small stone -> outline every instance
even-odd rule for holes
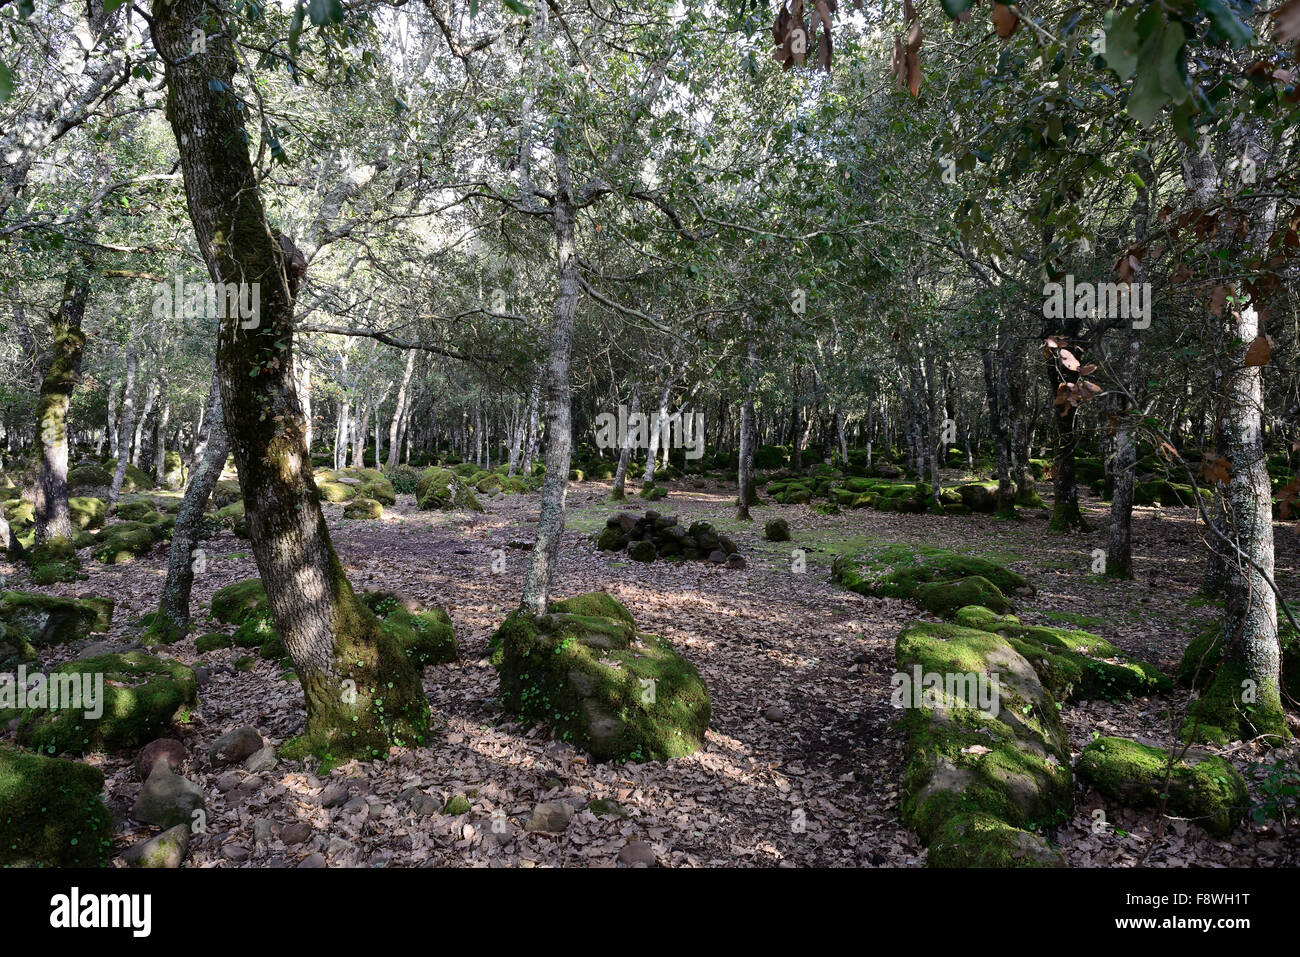
[[[721,549],[715,549],[709,553],[708,558],[709,561],[716,564],[721,564],[725,563],[727,556]]]
[[[342,812],[349,815],[357,813],[367,808],[368,804],[365,798],[361,796],[353,797],[343,805]]]
[[[627,866],[636,866],[653,867],[657,862],[657,856],[652,846],[646,842],[636,841],[630,841],[618,852],[617,861]]]
[[[237,844],[228,844],[221,848],[221,855],[228,860],[238,863],[247,860],[250,855],[249,849]]]
[[[180,773],[186,754],[184,746],[180,741],[170,738],[161,738],[147,744],[139,753],[136,766],[137,772],[142,781],[147,780],[157,763],[164,762],[173,773]]]
[[[202,791],[198,786],[184,778],[172,773],[164,763],[158,763],[132,806],[131,816],[134,820],[167,828],[183,824],[187,826],[191,823],[194,811],[204,808],[205,804]]]
[[[319,797],[320,806],[329,809],[341,806],[348,800],[348,790],[346,786],[341,784],[334,784],[326,787]]]
[[[744,570],[747,566],[746,560],[738,553],[733,553],[726,557],[726,568],[733,570]]]
[[[271,770],[276,766],[277,759],[274,747],[267,746],[262,748],[247,758],[243,767],[250,773],[258,773]]]
[[[329,842],[328,855],[331,858],[348,857],[356,852],[356,846],[352,843],[336,835],[332,835]]]
[[[327,866],[326,861],[323,855],[316,851],[304,859],[296,866],[299,868],[313,869],[326,868]]]
[[[253,830],[254,842],[257,845],[265,844],[271,839],[273,826],[271,821],[267,820],[259,820],[255,822]]]
[[[778,706],[773,705],[764,710],[763,716],[766,720],[776,722],[782,721],[785,717],[785,713],[783,709]]]
[[[216,783],[216,788],[223,793],[228,793],[238,788],[242,781],[242,777],[238,772],[230,771],[218,776]]]
[[[250,727],[241,727],[222,736],[209,747],[209,757],[212,764],[219,767],[243,761],[263,748],[264,744],[258,731]]]
[[[294,845],[306,842],[312,836],[313,828],[305,821],[295,821],[282,827],[280,834],[281,841],[287,845]]]
[[[196,687],[200,689],[205,687],[210,683],[211,677],[211,672],[209,668],[204,666],[199,666],[194,668]]]
[[[574,813],[574,809],[571,805],[560,802],[545,802],[536,807],[525,826],[526,830],[531,831],[559,832],[567,828]]]
[[[190,827],[185,824],[179,824],[147,840],[128,849],[121,855],[121,860],[132,867],[173,869],[180,867],[188,852],[190,835]]]
[[[441,810],[442,804],[439,800],[423,793],[418,793],[411,800],[411,806],[413,811],[417,816],[426,817],[432,816]]]

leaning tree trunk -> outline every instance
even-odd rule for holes
[[[67,489],[68,449],[67,416],[71,395],[79,380],[86,338],[81,328],[89,289],[88,262],[83,258],[66,279],[63,297],[58,310],[51,320],[53,338],[51,363],[41,384],[37,407],[41,453],[35,489],[35,541],[39,544],[57,538],[70,539],[72,535]]]
[[[565,524],[565,507],[572,441],[569,373],[574,321],[580,291],[575,234],[575,210],[572,197],[567,152],[558,144],[555,151],[557,184],[556,197],[551,216],[557,249],[558,283],[545,376],[545,386],[547,398],[545,473],[537,534],[524,584],[522,608],[536,615],[544,614]]]
[[[423,741],[428,731],[428,708],[418,672],[389,633],[355,595],[331,543],[311,472],[302,407],[296,394],[292,344],[294,299],[307,262],[291,241],[274,233],[267,221],[249,155],[242,103],[231,91],[236,59],[228,32],[208,35],[205,53],[191,50],[193,34],[211,24],[206,0],[154,0],[151,30],[165,67],[168,115],[178,147],[191,220],[213,282],[260,282],[260,315],[252,329],[230,321],[219,326],[216,360],[226,427],[238,470],[252,546],[274,624],[289,653],[305,693],[306,734],[285,747],[291,755],[313,754],[322,759],[350,756],[383,757],[391,744],[408,746]]]
[[[204,512],[212,492],[221,475],[229,449],[229,441],[225,429],[219,377],[214,371],[204,420],[208,423],[206,435],[201,440],[203,454],[184,495],[175,525],[169,555],[167,575],[160,598],[158,613],[149,631],[158,640],[168,643],[180,639],[188,632],[190,619],[189,608],[194,576],[206,568],[206,556],[197,549]]]
[[[121,418],[118,429],[118,440],[117,461],[109,492],[108,505],[112,506],[119,500],[130,453],[130,438],[135,428],[135,415],[134,392],[137,369],[137,356],[134,341],[129,341],[127,347],[125,385],[121,406]]]

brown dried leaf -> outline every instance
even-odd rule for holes
[[[1267,336],[1261,335],[1251,342],[1245,355],[1244,366],[1248,368],[1266,365],[1271,359],[1271,344]]]
[[[994,3],[992,13],[992,22],[999,37],[1004,40],[1008,39],[1017,31],[1019,24],[1019,18],[1010,6],[999,3]]]

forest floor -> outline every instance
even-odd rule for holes
[[[276,663],[259,660],[248,673],[231,667],[241,648],[195,654],[193,635],[165,652],[211,673],[182,735],[189,757],[184,773],[207,793],[207,831],[191,842],[190,866],[378,866],[615,866],[629,841],[661,866],[918,866],[926,859],[916,834],[898,821],[901,739],[890,702],[894,639],[918,610],[901,600],[864,598],[829,582],[834,555],[873,540],[954,547],[1007,563],[1037,586],[1037,596],[1017,603],[1024,622],[1084,627],[1173,674],[1187,642],[1221,610],[1196,598],[1203,556],[1192,509],[1134,509],[1135,581],[1119,583],[1091,574],[1091,551],[1105,545],[1106,509],[1084,503],[1093,530],[1070,537],[1048,534],[1046,511],[1012,524],[981,516],[947,518],[857,510],[824,517],[801,505],[758,507],[752,523],[733,521],[735,487],[697,482],[668,483],[669,499],[650,505],[632,496],[623,507],[711,521],[734,538],[749,567],[734,571],[705,562],[641,563],[594,549],[590,537],[617,507],[607,502],[610,482],[570,486],[568,527],[552,597],[605,589],[629,606],[641,630],[667,636],[699,669],[712,695],[713,717],[705,748],[688,757],[660,763],[596,764],[546,732],[509,721],[498,708],[496,673],[486,660],[488,638],[519,600],[536,516],[536,495],[485,500],[485,514],[418,512],[407,495],[377,521],[345,521],[340,506],[325,505],[335,544],[355,587],[394,590],[448,610],[461,641],[461,661],[426,668],[423,680],[437,725],[431,746],[396,752],[388,763],[345,763],[324,776],[291,764],[254,774],[208,767],[206,746],[226,731],[249,724],[276,746],[302,729],[301,688]],[[1073,817],[1050,836],[1072,866],[1279,866],[1300,864],[1300,825],[1243,824],[1227,839],[1214,839],[1196,825],[1110,805],[1078,781]],[[42,590],[72,595],[106,594],[118,602],[109,641],[117,651],[139,641],[138,617],[154,609],[165,575],[166,545],[128,565],[104,566],[85,559],[89,580]],[[1062,712],[1075,754],[1097,733],[1170,741],[1186,691],[1158,698],[1072,703]],[[214,590],[257,573],[247,542],[224,532],[204,543],[209,563],[194,585],[195,634],[224,628],[205,617]],[[129,754],[90,756],[105,771],[107,801],[118,822],[114,853],[151,835],[126,819],[140,785]],[[569,802],[577,813],[559,834],[528,832],[522,826],[539,802]],[[1300,582],[1300,537],[1291,526],[1277,526],[1278,582]],[[1218,750],[1254,782],[1256,764],[1297,756],[1247,743]],[[463,794],[472,810],[458,816],[412,809],[411,787],[442,803]],[[763,521],[786,517],[793,542],[763,541]],[[341,806],[322,807],[322,789],[342,782],[350,791]],[[0,563],[11,587],[27,587],[24,569]],[[54,648],[44,664],[76,656],[77,648]],[[793,548],[806,550],[806,571],[794,572]],[[1093,810],[1099,807],[1111,826],[1095,834]]]

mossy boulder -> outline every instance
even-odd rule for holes
[[[140,652],[110,654],[63,663],[51,671],[49,678],[51,683],[102,676],[102,701],[99,716],[89,717],[84,710],[53,710],[28,708],[21,716],[16,736],[19,744],[52,754],[67,752],[81,754],[91,751],[139,747],[163,735],[179,709],[197,703],[195,675],[192,669],[182,663]]]
[[[1179,685],[1203,691],[1208,688],[1222,657],[1224,625],[1222,621],[1216,621],[1202,630],[1189,644],[1182,657],[1176,679]],[[1279,628],[1279,641],[1281,648],[1282,686],[1284,695],[1300,702],[1300,638],[1286,620],[1281,620]]]
[[[115,510],[115,517],[125,521],[142,521],[147,516],[155,514],[156,510],[151,502],[143,499],[129,502],[120,503]]]
[[[80,762],[40,755],[10,747],[0,747],[0,867],[104,867],[108,864],[112,842],[113,820],[102,799],[104,776],[99,769]]]
[[[539,618],[521,611],[511,614],[492,638],[492,661],[499,673],[502,702],[506,711],[530,722],[546,721],[560,739],[572,742],[600,760],[661,760],[691,753],[702,745],[712,711],[708,693],[696,669],[663,638],[638,632],[627,609],[610,596],[594,594],[555,603]],[[566,607],[608,613],[588,614],[559,610]]]
[[[155,544],[162,539],[165,530],[161,521],[153,523],[130,521],[123,521],[106,526],[97,533],[91,554],[96,560],[106,564],[128,563],[152,550]]]
[[[155,488],[155,482],[149,475],[135,465],[127,463],[122,490],[128,492],[135,492],[151,490]]]
[[[103,526],[107,515],[107,506],[103,500],[93,497],[70,497],[69,502],[70,519],[74,527],[83,531],[87,531],[97,529]]]
[[[420,510],[459,510],[466,509],[480,512],[484,510],[482,505],[472,492],[470,482],[452,470],[434,466],[422,471],[416,483],[416,499]]]
[[[902,817],[928,845],[956,815],[978,813],[989,815],[1015,828],[1025,829],[1062,822],[1073,804],[1068,742],[1056,702],[1031,665],[1004,637],[947,623],[917,622],[904,629],[896,644],[895,705],[904,708],[905,752]],[[915,686],[918,678],[927,684],[925,695]]]
[[[381,627],[390,634],[418,669],[431,664],[455,661],[459,653],[459,646],[451,620],[446,611],[438,607],[427,608],[422,602],[380,590],[360,593],[361,601],[380,619]]]
[[[927,867],[961,868],[1066,867],[1065,861],[1060,852],[1052,848],[1039,836],[1012,826],[992,815],[979,812],[956,814],[942,823],[934,834],[928,847]]]
[[[1191,750],[1170,768],[1170,754],[1161,748],[1117,737],[1101,737],[1088,744],[1080,756],[1077,767],[1079,775],[1107,798],[1128,807],[1159,808],[1167,792],[1168,796],[1167,810],[1174,815],[1191,819],[1216,836],[1223,837],[1233,832],[1249,807],[1249,796],[1245,780],[1230,763],[1219,757]]]
[[[196,653],[203,654],[215,650],[232,647],[234,642],[230,635],[219,632],[210,632],[197,637],[195,641]]]
[[[972,605],[981,605],[999,614],[1011,611],[1012,607],[999,588],[986,578],[977,575],[953,580],[922,583],[916,586],[914,598],[922,608],[940,617],[952,618],[961,607]]]
[[[35,585],[48,585],[58,582],[72,582],[89,577],[81,572],[81,565],[76,553],[75,545],[70,539],[57,537],[35,545],[24,556],[32,568],[31,577]]]
[[[1035,590],[1022,576],[993,561],[931,546],[911,546],[899,543],[881,543],[839,556],[832,565],[832,579],[846,588],[865,595],[909,599],[915,598],[917,589],[921,584],[979,576],[992,584],[1003,594],[1030,595]]]
[[[378,519],[383,516],[383,506],[380,502],[370,498],[358,497],[346,506],[343,513],[344,519],[361,520],[369,520]]]
[[[329,480],[321,481],[317,480],[316,485],[319,500],[337,504],[351,501],[357,495],[357,486]]]
[[[658,486],[653,483],[645,483],[639,492],[640,497],[649,501],[658,501],[667,497],[668,491],[662,487]]]
[[[180,455],[174,451],[168,451],[164,453],[163,472],[157,478],[159,484],[169,489],[179,489],[184,483],[184,470]]]
[[[109,601],[107,614],[101,604],[89,601],[24,591],[8,591],[0,594],[0,625],[4,626],[6,640],[24,642],[36,648],[40,648],[86,638],[93,632],[106,630],[111,622],[112,603]]]
[[[70,470],[67,475],[67,485],[70,490],[94,488],[105,488],[111,486],[113,475],[107,468],[94,464],[87,463],[78,465]]]
[[[244,501],[240,499],[218,510],[215,514],[215,518],[219,523],[228,528],[238,537],[246,539],[251,538],[247,522]]]
[[[238,480],[222,479],[217,482],[211,494],[210,500],[211,506],[215,509],[220,509],[242,499],[242,494]]]
[[[782,518],[776,518],[765,523],[764,529],[764,533],[766,540],[776,542],[785,542],[791,540],[788,522]]]
[[[628,539],[617,525],[613,526],[605,526],[597,537],[596,546],[599,551],[619,551],[628,545]]]
[[[269,605],[264,587],[260,579],[254,578],[240,581],[222,587],[215,592],[211,601],[211,613],[216,620],[229,624],[239,624],[247,619],[269,614]]]
[[[385,478],[381,477],[380,479],[364,482],[358,488],[358,498],[372,500],[384,506],[392,506],[396,504],[396,490],[393,484]]]

